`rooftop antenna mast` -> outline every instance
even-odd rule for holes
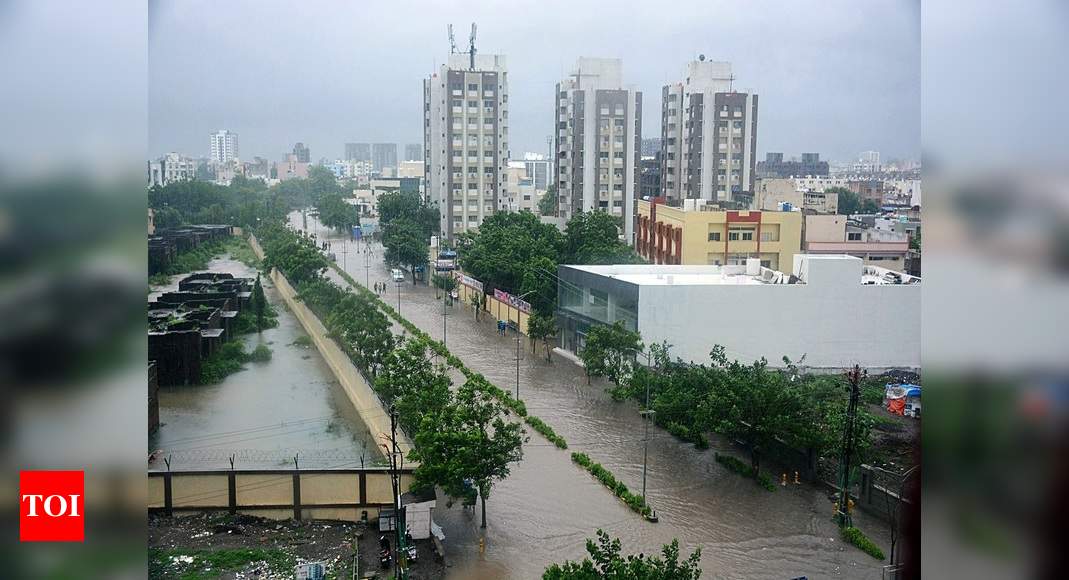
[[[476,25],[473,21],[471,28],[471,31],[469,41],[470,69],[470,70],[475,71],[475,60],[476,50],[475,46],[476,34]]]
[[[453,25],[448,23],[447,27],[448,31],[448,36],[450,44],[451,54],[455,54],[457,51],[453,30]]]

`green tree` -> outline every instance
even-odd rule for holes
[[[593,264],[634,263],[639,259],[632,249],[619,239],[619,229],[617,223],[617,217],[603,211],[589,211],[576,214],[566,224],[561,260],[566,264]]]
[[[464,246],[459,262],[466,272],[484,283],[488,291],[498,288],[515,293],[521,286],[524,274],[535,258],[544,257],[556,264],[563,238],[555,226],[541,223],[537,216],[529,212],[500,212],[487,217],[480,226],[478,232],[464,237],[458,241]]]
[[[384,232],[383,243],[385,247],[384,258],[386,263],[408,265],[414,275],[416,266],[424,266],[428,263],[429,240],[414,223],[402,220],[391,224]],[[412,281],[414,286],[417,280],[413,274]]]
[[[543,315],[536,309],[528,319],[527,330],[532,343],[532,352],[534,352],[536,341],[540,340],[544,343],[547,362],[551,360],[551,349],[550,340],[556,337],[557,331],[557,322],[554,316],[550,315],[549,316]]]
[[[386,353],[379,372],[375,379],[375,389],[386,404],[392,406],[398,413],[400,423],[405,432],[418,436],[426,417],[436,418],[451,405],[450,381],[443,367],[434,365],[429,359],[430,349],[426,341],[422,339],[402,340],[399,345]]]
[[[699,566],[701,555],[700,548],[696,549],[686,560],[680,561],[679,543],[676,539],[662,548],[661,557],[643,555],[643,554],[623,556],[621,552],[621,542],[617,539],[611,539],[607,533],[598,528],[596,544],[593,540],[587,540],[586,547],[589,557],[580,562],[568,561],[562,564],[555,564],[546,569],[542,580],[697,580],[702,574]]]
[[[861,205],[861,209],[859,213],[866,214],[875,214],[880,212],[880,208],[879,204],[875,201],[871,199],[864,199]]]
[[[158,209],[154,209],[154,224],[157,229],[167,229],[179,226],[182,222],[182,218],[180,212],[174,208],[169,206],[165,206]]]
[[[838,213],[842,215],[850,215],[857,214],[861,208],[861,202],[859,196],[855,193],[844,187],[835,186],[825,189],[825,193],[837,193]]]
[[[418,231],[429,240],[429,237],[439,230],[439,214],[435,206],[424,203],[418,193],[397,191],[384,194],[378,200],[377,207],[379,214],[379,222],[385,232],[393,224],[400,221],[406,221],[415,225]]]
[[[486,501],[494,484],[509,475],[512,464],[522,459],[525,434],[520,424],[507,420],[510,411],[492,395],[482,377],[473,377],[458,389],[453,403],[443,408],[434,415],[424,417],[416,434],[413,458],[421,463],[415,470],[416,484],[420,486],[439,485],[450,495],[457,497],[464,495],[465,481],[470,481],[479,492],[482,508],[482,527],[486,528]]]
[[[535,256],[523,267],[519,293],[526,296],[526,300],[532,305],[533,309],[546,315],[550,315],[556,310],[557,288],[556,274],[557,270],[557,263],[551,258],[544,256]]]
[[[360,224],[359,210],[356,206],[347,202],[341,193],[333,192],[321,196],[317,206],[320,222],[329,227],[344,232],[349,232],[355,226]]]
[[[346,291],[344,297],[332,305],[330,312],[324,323],[359,368],[375,377],[393,349],[395,344],[390,321],[370,299],[364,295]]]
[[[267,303],[261,282],[260,274],[258,273],[252,292],[250,300],[254,312],[256,317],[256,322],[258,331],[264,330]]]
[[[556,185],[550,185],[538,202],[538,211],[540,216],[550,216],[554,217],[558,215],[559,207],[559,200]]]
[[[469,302],[472,306],[475,314],[475,319],[478,323],[480,312],[485,308],[486,300],[486,296],[484,293],[477,291],[472,291],[469,297]]]
[[[640,333],[626,329],[620,320],[611,325],[597,325],[590,327],[583,347],[578,354],[584,364],[588,379],[593,376],[604,376],[618,387],[632,375],[634,367],[634,358],[643,348]]]
[[[457,287],[458,285],[456,278],[451,275],[443,275],[435,273],[431,278],[432,285],[436,288],[436,295],[438,290],[441,290],[448,298],[451,294]]]
[[[309,281],[317,277],[330,266],[326,259],[315,246],[313,241],[307,238],[296,235],[277,223],[266,228],[261,232],[264,236],[264,246],[265,258],[263,263],[264,269],[277,268],[283,272],[292,283],[299,286],[303,282]]]
[[[798,429],[804,418],[802,414],[803,405],[798,388],[792,383],[784,373],[768,371],[766,359],[762,359],[748,366],[737,362],[727,363],[722,350],[714,356],[727,373],[727,377],[712,394],[714,405],[721,410],[717,427],[720,432],[743,441],[750,450],[751,464],[756,475],[760,473],[760,460],[764,452],[777,436]]]

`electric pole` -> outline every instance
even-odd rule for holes
[[[841,528],[852,526],[852,521],[850,505],[850,481],[851,461],[855,443],[855,427],[861,380],[868,374],[860,369],[859,365],[856,365],[846,373],[849,384],[849,399],[845,429],[843,437],[842,455],[840,461],[841,474],[840,479],[840,496],[838,504],[837,520]]]
[[[517,329],[516,344],[516,383],[515,387],[516,393],[515,397],[518,402],[519,399],[520,371],[520,346],[521,344],[519,331]]]

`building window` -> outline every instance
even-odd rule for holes
[[[851,232],[846,235],[848,236],[847,237],[848,241],[861,241],[861,233],[859,232]]]
[[[473,83],[469,84],[468,85],[468,90],[473,91],[477,91],[478,89],[478,85]]]
[[[736,231],[730,231],[729,234],[729,241],[737,241],[739,240],[740,232]]]
[[[718,242],[721,241],[721,233],[719,232],[709,232],[708,237],[708,241],[714,242]]]
[[[742,240],[745,241],[752,241],[753,239],[753,232],[751,231],[746,231],[742,232]]]

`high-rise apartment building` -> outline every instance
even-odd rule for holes
[[[211,162],[220,165],[229,163],[239,157],[238,144],[238,135],[228,130],[221,130],[210,135],[210,158]]]
[[[663,190],[669,201],[697,198],[713,201],[739,201],[745,203],[752,199],[755,175],[758,98],[756,94],[734,91],[731,63],[707,61],[702,56],[688,64],[684,81],[662,87]]]
[[[371,147],[369,143],[345,143],[345,159],[348,161],[371,161]]]
[[[310,163],[310,150],[303,142],[299,142],[295,144],[293,149],[293,153],[296,157],[298,162],[305,163]]]
[[[801,162],[793,159],[785,161],[782,153],[767,152],[765,161],[758,161],[756,170],[758,178],[785,178],[809,176],[829,176],[829,165],[827,161],[821,161],[818,153],[801,153]]]
[[[633,244],[635,200],[639,180],[642,92],[623,86],[621,59],[580,58],[573,73],[557,84],[555,97],[556,125],[556,178],[559,200],[559,216],[566,219],[585,211],[601,210],[622,217],[624,241]]]
[[[524,154],[523,162],[526,167],[528,177],[532,180],[533,185],[536,190],[541,193],[546,191],[555,178],[553,170],[553,161],[542,154],[528,152]]]
[[[423,161],[423,147],[419,144],[405,144],[405,155],[403,161]]]
[[[387,168],[397,168],[397,143],[376,143],[372,145],[372,160],[374,170],[381,172]]]
[[[449,239],[462,232],[475,228],[499,207],[499,199],[506,196],[508,149],[508,84],[506,60],[502,55],[476,54],[472,65],[471,54],[449,54],[448,62],[423,82],[424,100],[425,185],[429,201],[437,204],[440,212],[442,234]]]

